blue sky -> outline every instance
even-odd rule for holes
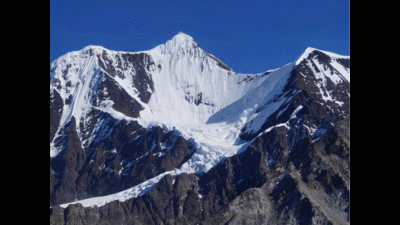
[[[200,45],[203,49],[220,59],[237,72],[248,73],[256,73],[280,67],[294,60],[308,47],[313,47],[349,56],[350,46],[350,6],[349,0],[219,0],[123,0],[72,0],[68,1],[50,0],[50,62],[68,52],[81,49],[89,45],[99,45],[109,49],[134,52],[151,49],[169,40],[180,31],[192,36]]]

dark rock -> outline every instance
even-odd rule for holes
[[[59,93],[55,90],[54,89],[50,95],[50,143],[52,142],[58,129],[60,122],[63,110],[63,106],[64,106],[62,98],[61,98]]]
[[[71,123],[67,130],[68,134],[57,142],[61,145],[65,145],[66,149],[55,158],[50,160],[50,199],[51,205],[68,203],[78,199],[84,199],[94,197],[103,196],[122,191],[155,177],[167,171],[171,171],[180,166],[190,159],[195,152],[194,145],[173,132],[166,132],[162,128],[158,127],[148,130],[143,129],[137,122],[115,121],[110,123],[110,127],[111,133],[103,139],[94,142],[84,150],[75,129],[75,123]],[[161,146],[162,144],[166,146],[165,150]],[[71,162],[77,163],[71,165]]]
[[[337,165],[346,165],[345,161],[338,164],[324,164],[321,168],[313,166],[311,170],[316,172],[316,176],[309,175],[308,183],[303,181],[293,173],[293,169],[290,165],[293,160],[289,157],[284,157],[272,167],[267,167],[268,154],[276,154],[271,149],[281,139],[273,136],[283,136],[285,129],[281,129],[271,134],[264,135],[259,138],[243,153],[226,160],[208,172],[200,176],[183,174],[177,177],[165,176],[156,186],[143,196],[122,203],[114,202],[103,207],[82,209],[79,205],[62,210],[56,206],[51,209],[50,217],[52,224],[82,223],[87,224],[313,224],[313,220],[320,224],[348,224],[348,218],[341,218],[341,214],[348,214],[349,196],[347,178],[337,171]],[[325,161],[330,158],[337,159],[334,153],[327,154],[325,150],[330,147],[322,144],[329,138],[329,134],[315,143],[301,144],[311,150],[302,152],[309,157],[308,165],[304,164],[299,169],[303,170],[310,165],[317,165],[323,156]],[[341,119],[333,123],[329,132],[336,132],[342,134],[340,124],[346,124],[346,119]],[[337,195],[342,196],[339,205],[330,203],[337,200]],[[289,146],[279,146],[287,153]],[[327,192],[325,187],[330,187],[331,191]],[[305,157],[298,151],[297,156]]]

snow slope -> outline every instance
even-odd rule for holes
[[[56,134],[74,117],[78,119],[84,119],[89,111],[91,104],[89,95],[94,92],[97,87],[99,82],[103,79],[103,75],[100,69],[97,65],[96,58],[89,53],[92,47],[88,47],[83,50],[69,53],[58,59],[50,65],[50,95],[53,92],[58,92],[65,103],[67,102],[70,104],[64,104],[63,112],[59,126],[59,130]],[[54,142],[50,144],[50,157],[55,157],[60,151],[60,149],[54,148]],[[57,134],[55,139],[57,139]]]
[[[182,125],[192,125],[205,124],[212,115],[241,98],[245,94],[261,83],[257,82],[248,83],[243,81],[250,75],[236,73],[230,70],[227,70],[218,65],[220,62],[200,48],[193,38],[187,35],[180,33],[164,45],[160,46],[146,53],[152,56],[155,63],[166,69],[162,69],[153,73],[153,80],[155,84],[155,91],[145,111],[141,112],[141,118],[145,121],[156,121],[175,126]],[[196,104],[196,101],[202,100],[200,104]]]

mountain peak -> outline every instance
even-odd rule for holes
[[[183,52],[189,51],[192,49],[197,49],[200,47],[196,41],[190,36],[182,32],[179,32],[178,34],[174,36],[171,40],[167,41],[165,45],[164,45],[166,52],[171,53],[185,51]]]
[[[309,58],[310,56],[311,55],[322,54],[327,56],[332,59],[347,59],[351,58],[349,56],[345,56],[334,53],[327,51],[326,51],[311,47],[308,47],[297,60],[296,63],[296,65],[300,64],[303,60]]]
[[[101,52],[105,50],[109,51],[111,51],[102,46],[92,45],[90,45],[86,47],[81,50],[82,52],[89,51]]]
[[[189,35],[182,32],[179,32],[178,34],[173,37],[175,38],[188,39],[192,39],[193,41],[193,38]]]

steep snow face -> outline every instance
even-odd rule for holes
[[[95,92],[104,75],[103,74],[97,64],[93,49],[90,46],[80,51],[68,53],[57,60],[50,65],[50,96],[57,94],[62,99],[62,112],[57,131],[54,140],[60,135],[59,132],[64,127],[65,127],[72,117],[76,118],[78,123],[85,118],[89,111],[91,103],[91,94]],[[57,149],[54,145],[54,141],[50,140],[50,157],[56,156],[61,149]]]
[[[57,91],[63,100],[64,104],[64,112],[61,119],[60,124],[62,126],[69,122],[72,116],[76,118],[82,118],[87,111],[86,110],[90,104],[90,99],[89,94],[96,90],[103,77],[100,69],[97,65],[97,63],[92,47],[88,47],[80,51],[69,53],[55,61],[51,66],[50,79],[50,93]]]
[[[233,122],[239,118],[244,121],[247,122],[248,132],[254,133],[259,130],[267,118],[277,111],[284,103],[290,102],[290,97],[276,98],[284,93],[284,89],[288,82],[290,74],[294,67],[293,62],[276,71],[267,76],[258,87],[254,88],[245,95],[239,100],[225,108],[210,118],[209,123],[218,123],[225,121]]]
[[[155,90],[147,109],[141,113],[141,118],[148,122],[155,121],[177,126],[182,125],[188,125],[205,124],[211,116],[239,99],[246,93],[260,83],[246,81],[249,75],[235,73],[219,60],[213,56],[205,52],[190,36],[180,33],[170,41],[148,52],[153,58],[156,65],[156,71],[153,75],[153,79],[155,86]]]

